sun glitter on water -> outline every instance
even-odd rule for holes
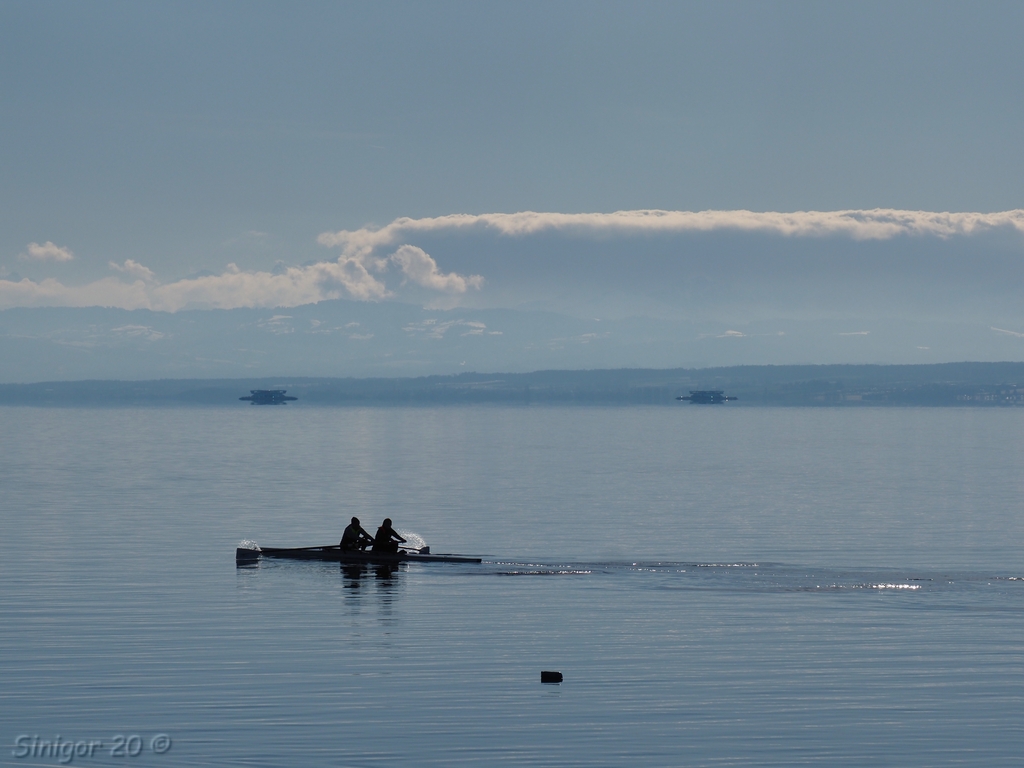
[[[400,529],[396,529],[396,531],[401,536],[407,540],[405,546],[414,549],[421,549],[426,546],[426,542],[423,537],[416,533]]]

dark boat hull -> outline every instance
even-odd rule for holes
[[[396,553],[365,551],[343,551],[336,546],[304,548],[262,548],[258,550],[236,548],[236,563],[244,564],[257,562],[261,557],[336,562],[347,564],[366,564],[395,565],[405,562],[438,562],[461,563],[481,563],[482,559],[454,555],[401,552]]]

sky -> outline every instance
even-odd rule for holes
[[[1024,7],[1017,3],[513,3],[57,3],[0,1],[0,314],[25,307],[109,307],[165,313],[300,306],[329,301],[390,305],[407,304],[441,312],[488,310],[559,313],[571,318],[686,322],[742,332],[744,324],[797,323],[838,333],[883,333],[900,325],[956,327],[966,341],[944,353],[963,360],[974,332],[986,358],[1023,360],[1024,161],[1018,130],[1024,122]],[[799,362],[847,362],[843,345],[794,343],[786,358]],[[905,360],[897,346],[858,353],[875,362],[910,362],[917,345],[908,335]],[[588,365],[644,364],[618,350]],[[20,380],[24,374],[0,363],[0,380]]]

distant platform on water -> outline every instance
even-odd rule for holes
[[[240,397],[239,400],[244,401],[249,401],[255,405],[274,405],[285,404],[289,401],[296,401],[298,398],[291,396],[286,396],[287,390],[250,390],[250,396],[246,397]]]
[[[589,405],[593,404],[678,406],[679,392],[728,392],[738,407],[779,406],[914,406],[1003,407],[1024,406],[1024,362],[885,365],[742,366],[714,368],[575,370],[552,370],[527,373],[476,373],[386,378],[327,378],[171,379],[128,381],[90,380],[0,384],[0,404],[56,407],[127,406],[238,406],[239,392],[249,391],[251,395],[240,399],[259,404],[281,404],[298,396],[300,406],[516,404]],[[270,394],[265,401],[250,399],[258,393],[281,393],[281,400]]]
[[[688,401],[694,404],[720,404],[738,399],[737,397],[725,395],[723,390],[690,390],[688,396],[678,396],[675,400],[682,401]]]

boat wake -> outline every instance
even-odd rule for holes
[[[588,562],[486,559],[482,565],[444,571],[449,576],[495,577],[560,577],[603,581],[618,588],[741,593],[899,594],[908,596],[934,593],[983,595],[995,591],[1018,588],[1024,578],[1016,575],[996,575],[967,571],[942,571],[888,568],[826,568],[819,566],[776,563],[728,562],[682,563],[656,562]]]

